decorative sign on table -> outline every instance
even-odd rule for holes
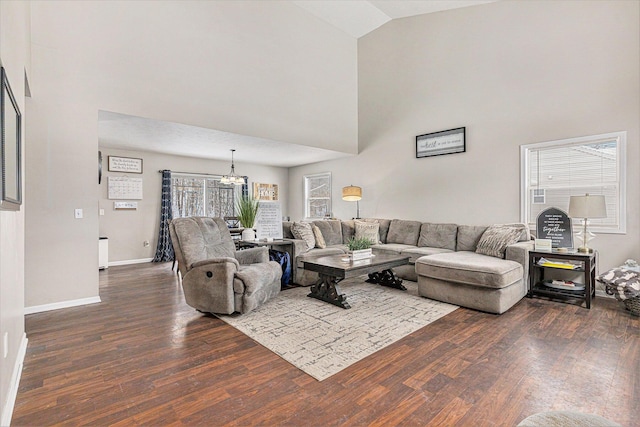
[[[259,204],[258,218],[256,220],[256,231],[257,229],[256,237],[258,240],[263,239],[283,239],[282,216],[280,202],[267,202],[261,201]]]
[[[573,234],[572,223],[566,212],[560,209],[553,207],[549,207],[538,214],[536,221],[536,233],[538,239],[548,239],[552,241],[552,248],[573,248]]]
[[[465,127],[416,136],[416,158],[458,153],[466,151],[465,134]]]
[[[110,171],[117,172],[136,173],[143,174],[143,162],[141,158],[118,157],[114,156],[108,156],[108,170]]]
[[[142,178],[134,178],[126,176],[124,177],[114,177],[110,176],[108,179],[108,199],[143,199],[143,182]]]
[[[259,200],[270,201],[278,201],[278,184],[271,184],[253,183],[253,192],[254,198]]]

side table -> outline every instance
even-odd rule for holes
[[[293,241],[286,239],[274,239],[273,241],[259,240],[242,240],[238,241],[238,249],[256,247],[267,247],[281,252],[285,252],[289,254],[291,264],[292,276],[293,274],[293,269],[295,268],[294,261],[295,263],[294,256]],[[288,286],[291,285],[291,282],[286,285]],[[290,279],[293,280],[293,275]]]
[[[578,300],[580,304],[584,301],[587,309],[590,309],[592,299],[595,297],[595,283],[596,253],[580,253],[576,252],[562,253],[555,251],[534,251],[529,251],[529,286],[528,297],[543,296],[554,299],[569,300]],[[572,289],[568,286],[554,285],[553,280],[559,278],[561,270],[564,274],[568,272],[581,276],[582,283],[575,283],[576,289]],[[576,268],[568,269],[546,265],[540,265],[540,260],[543,258],[551,262],[567,263],[574,264]]]

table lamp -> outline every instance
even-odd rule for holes
[[[357,209],[357,214],[355,219],[360,219],[359,212],[359,201],[362,197],[362,191],[361,187],[355,186],[350,185],[350,186],[343,187],[342,192],[342,199],[346,201],[356,201]]]
[[[588,243],[589,239],[587,231],[587,223],[589,218],[607,218],[606,209],[605,196],[601,195],[589,195],[588,193],[583,196],[570,196],[569,209],[569,216],[575,218],[583,218],[583,242],[582,246],[578,248],[578,252],[583,253],[589,253],[594,251],[588,247]]]

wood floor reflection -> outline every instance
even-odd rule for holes
[[[170,263],[112,267],[100,273],[101,303],[26,316],[28,348],[12,421],[15,426],[52,425],[205,425],[360,426],[364,425],[513,426],[530,414],[550,410],[576,410],[600,415],[626,426],[638,425],[640,417],[640,318],[632,316],[617,301],[597,297],[590,310],[562,303],[526,298],[506,313],[498,316],[461,308],[320,383],[218,319],[195,311],[185,304],[180,285]]]

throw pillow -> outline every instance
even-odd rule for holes
[[[600,275],[596,279],[597,281],[604,284],[606,293],[610,295],[614,295],[618,300],[626,300],[640,295],[640,273],[623,268],[618,267],[610,270]]]
[[[375,223],[371,223],[359,221],[355,221],[355,239],[365,238],[370,241],[372,245],[379,244],[379,224]]]
[[[312,228],[315,239],[315,247],[322,248],[320,249],[326,248],[326,243],[321,231],[319,227],[313,224],[312,223]]]
[[[296,239],[300,239],[305,241],[308,250],[315,247],[315,239],[312,228],[310,223],[302,222],[294,222],[291,227],[291,231],[293,235]]]
[[[500,224],[488,227],[481,237],[476,250],[476,253],[482,254],[499,258],[504,258],[507,246],[518,242],[522,234],[524,226]]]

